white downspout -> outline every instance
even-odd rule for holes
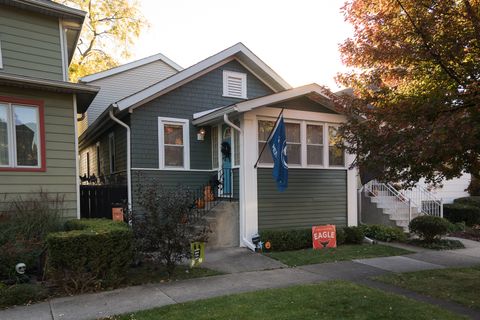
[[[240,234],[241,240],[240,242],[244,244],[254,251],[255,250],[255,246],[245,235],[242,229],[245,229],[244,224],[245,226],[245,217],[246,217],[244,200],[245,190],[246,187],[244,178],[243,178],[244,162],[242,160],[239,171],[240,170],[239,174],[240,178],[240,201],[239,205],[240,217],[241,221],[240,222]],[[238,132],[239,132],[240,136],[239,140],[240,144],[240,148],[241,152],[245,152],[244,148],[245,148],[243,141],[243,133],[242,129],[230,121],[227,114],[224,114],[223,117],[224,122]]]
[[[129,126],[114,116],[113,111],[114,110],[110,110],[109,115],[112,120],[117,123],[123,127],[127,130],[127,193],[128,205],[128,209],[131,210],[132,204],[131,180],[131,142],[130,144],[131,136],[131,131]]]

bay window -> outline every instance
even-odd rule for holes
[[[292,167],[345,167],[345,156],[344,151],[341,147],[336,145],[340,138],[337,127],[338,126],[324,123],[318,123],[310,121],[302,121],[285,119],[285,126],[287,145],[288,164]],[[269,136],[274,127],[275,121],[259,119],[258,122],[258,152],[260,153],[266,144]],[[260,157],[259,162],[261,164],[271,165],[273,162],[270,149],[266,146]]]
[[[0,170],[27,170],[44,171],[45,164],[43,146],[44,142],[43,115],[43,107],[36,105],[17,104],[16,99],[10,99],[14,102],[4,102],[0,101]]]
[[[159,117],[159,152],[160,168],[165,169],[172,168],[189,169],[189,123],[187,119],[165,118]]]

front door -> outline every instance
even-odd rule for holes
[[[231,144],[232,146],[231,128],[223,123],[222,128],[222,137],[221,150],[222,162],[221,181],[223,186],[223,190],[222,194],[226,196],[231,194],[232,186],[231,167],[232,169],[232,158],[231,160],[232,155]]]

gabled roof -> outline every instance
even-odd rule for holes
[[[122,111],[129,108],[135,108],[164,94],[183,84],[195,79],[196,76],[217,66],[225,63],[233,59],[238,61],[276,92],[286,90],[292,87],[274,71],[260,59],[242,43],[238,43],[174,75],[123,99],[119,100],[115,104],[119,111]]]
[[[122,65],[108,70],[89,75],[84,77],[79,80],[82,82],[91,82],[123,72],[148,64],[152,62],[160,60],[162,61],[177,71],[182,71],[183,69],[182,67],[167,57],[160,53],[144,58],[128,63]]]
[[[302,96],[306,96],[311,99],[320,103],[325,107],[333,111],[338,112],[332,104],[327,102],[332,100],[324,93],[324,88],[317,84],[313,83],[265,96],[241,102],[220,108],[218,108],[194,114],[192,123],[195,125],[204,124],[220,119],[224,114],[228,114],[233,112],[238,113],[248,112],[249,111],[259,107],[267,106],[291,100]]]

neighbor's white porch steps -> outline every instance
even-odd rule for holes
[[[408,226],[410,221],[416,217],[423,214],[429,214],[439,216],[443,216],[443,204],[442,200],[437,198],[427,190],[423,188],[416,188],[409,190],[397,191],[392,185],[372,180],[363,186],[363,191],[367,197],[369,197],[371,202],[375,204],[377,208],[382,210],[383,214],[388,215],[389,220],[393,221],[396,226],[403,228],[404,231],[408,232]],[[426,208],[421,208],[415,204],[421,204],[422,207],[427,203]]]

